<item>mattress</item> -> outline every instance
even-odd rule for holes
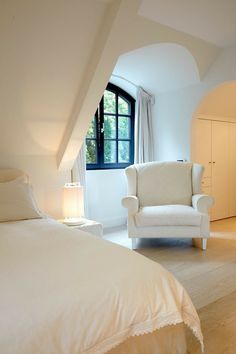
[[[0,277],[1,281],[0,304],[0,353],[9,354],[107,354],[129,353],[170,354],[169,349],[163,349],[169,339],[173,345],[171,353],[183,354],[186,352],[183,329],[185,325],[191,329],[203,348],[203,340],[198,316],[186,291],[172,275],[160,265],[130,250],[76,229],[71,229],[53,220],[45,219],[0,223]],[[150,347],[153,341],[153,352]]]

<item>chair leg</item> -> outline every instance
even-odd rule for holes
[[[202,250],[206,250],[207,248],[207,238],[202,238],[201,241]]]
[[[136,238],[134,237],[132,237],[132,249],[135,250],[136,248]]]

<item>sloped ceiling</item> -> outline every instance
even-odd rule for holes
[[[198,0],[194,1],[186,0],[143,0],[139,10],[139,14],[157,22],[171,27],[177,30],[191,34],[218,46],[225,47],[231,46],[236,44],[236,0]]]
[[[56,155],[59,168],[68,169],[72,167],[86,133],[88,125],[119,56],[142,47],[159,43],[175,43],[187,48],[195,60],[201,77],[203,76],[218,54],[219,48],[193,36],[167,27],[137,15],[142,0],[9,0],[0,2],[0,154],[25,155]]]
[[[106,4],[100,1],[86,0],[81,1],[75,0],[64,1],[60,0],[41,1],[33,0],[26,0],[16,1],[0,1],[0,122],[1,126],[0,147],[0,153],[25,154],[34,154],[39,155],[56,153],[58,149],[69,117],[93,47],[96,35],[100,28],[106,9]]]

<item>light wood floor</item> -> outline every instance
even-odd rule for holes
[[[198,311],[201,321],[204,338],[206,354],[236,354],[236,217],[219,221],[216,221],[211,224],[211,237],[208,241],[207,251],[203,251],[198,248],[193,246],[191,240],[181,239],[177,240],[173,239],[143,239],[139,241],[137,252],[161,264],[176,276],[188,292],[192,300]],[[131,248],[131,243],[124,228],[119,228],[105,232],[104,238],[125,246]],[[191,354],[199,354],[200,352],[198,344],[189,337]]]

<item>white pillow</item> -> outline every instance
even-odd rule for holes
[[[27,183],[24,183],[24,178],[20,177],[12,181],[0,183],[0,222],[12,221],[23,220],[28,219],[41,218],[42,216],[35,202],[31,186]]]

